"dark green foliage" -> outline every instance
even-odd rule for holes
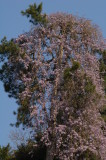
[[[74,72],[78,70],[77,69],[81,68],[80,67],[80,63],[76,61],[73,61],[73,64],[71,68],[69,67],[64,70],[64,80],[69,79],[67,78],[71,78],[71,74]],[[72,72],[72,73],[71,73],[71,72]]]
[[[76,61],[73,61],[73,64],[71,70],[73,72],[80,68],[80,63]]]
[[[57,123],[60,124],[64,124],[64,122],[62,118],[63,116],[63,112],[65,111],[59,110],[56,118],[57,118]]]
[[[71,72],[71,68],[66,68],[64,71],[64,80],[65,80],[69,78],[70,78],[71,73],[70,75]]]
[[[20,57],[19,52],[19,47],[15,42],[15,40],[13,40],[7,41],[6,37],[5,37],[1,40],[0,49],[0,63],[1,61],[0,70],[0,80],[3,82],[5,91],[8,93],[9,97],[11,97],[15,98],[19,107],[16,113],[17,117],[17,121],[16,126],[17,127],[21,124],[25,125],[23,126],[29,125],[30,118],[29,111],[29,106],[30,100],[27,96],[24,100],[19,101],[19,93],[20,93],[25,89],[25,85],[21,80],[22,75],[20,71],[23,71],[25,75],[26,74],[32,70],[32,65],[34,64],[29,64],[29,65],[28,69],[26,69],[22,66],[24,65],[18,62],[20,61],[16,60]],[[37,83],[35,78],[35,81],[31,87],[31,91],[33,92],[33,90],[38,89]],[[11,64],[10,66],[8,59],[11,59],[12,62],[12,58],[16,61],[12,63]],[[21,54],[21,55],[24,60],[24,54],[25,53]],[[17,74],[17,79],[13,78],[15,77],[15,74]],[[13,126],[14,124],[10,124]]]
[[[71,105],[69,106],[74,106],[74,112],[73,116],[76,117],[77,117],[77,114],[76,113],[78,109],[82,109],[82,110],[84,109],[89,98],[92,98],[92,101],[94,101],[94,103],[97,97],[95,90],[95,86],[92,81],[91,78],[86,75],[83,70],[79,70],[81,71],[79,72],[78,73],[76,69],[74,72],[71,71],[73,67],[71,68],[66,68],[64,72],[64,79],[63,83],[61,87],[61,90],[63,90],[63,96],[65,91],[67,93],[65,98],[67,99],[67,103]],[[59,118],[60,115],[64,114],[58,111],[58,113],[57,117],[60,124],[64,122]]]
[[[42,3],[41,3],[37,6],[35,2],[33,5],[29,5],[29,8],[25,10],[27,11],[21,11],[22,15],[26,16],[26,17],[31,19],[28,21],[35,25],[40,24],[46,24],[47,23],[46,14],[42,14]]]
[[[30,139],[26,145],[25,144],[21,144],[19,147],[18,145],[16,150],[13,150],[11,151],[10,145],[5,146],[7,147],[1,147],[0,145],[0,160],[45,160],[46,158],[46,147],[39,142],[37,142],[38,145],[36,146],[34,146],[35,142],[34,142],[31,140]]]
[[[18,50],[19,52],[19,47],[14,43],[13,39],[9,41],[8,42],[5,36],[1,41],[0,48],[0,62],[4,62],[6,60],[13,54],[15,54],[13,55],[17,54]]]
[[[9,144],[5,147],[1,147],[0,145],[0,160],[9,160],[13,157],[12,156],[10,152],[10,148],[11,149]]]
[[[105,51],[100,54],[102,54],[102,58],[100,60],[100,73],[102,77],[104,80],[104,88],[106,93],[106,50],[103,50]]]
[[[19,127],[20,124],[23,124],[24,127],[28,125],[29,123],[30,118],[30,114],[28,105],[24,106],[20,106],[17,111],[17,121],[15,125],[17,127]]]
[[[42,136],[38,134],[36,138],[39,138],[37,139],[36,140],[36,144],[34,140],[30,140],[30,138],[27,142],[27,144],[22,144],[16,147],[18,148],[15,150],[11,150],[11,148],[9,144],[5,147],[1,147],[0,145],[0,160],[46,160],[46,146],[44,146],[40,141],[41,137]]]
[[[103,108],[100,112],[102,116],[102,117],[106,123],[106,105],[104,106],[103,107]]]
[[[105,92],[106,95],[106,50],[104,50],[101,54],[102,56],[100,60],[100,74],[104,81],[104,85],[103,83]],[[106,123],[106,106],[104,106],[101,112],[100,112],[102,116],[102,117]]]
[[[18,78],[17,81],[13,78],[15,73],[17,73],[18,76],[21,77],[20,70],[24,69],[23,68],[20,63],[16,63],[12,65],[10,65],[8,64],[8,60],[11,56],[12,59],[12,56],[17,59],[19,51],[19,46],[17,46],[13,40],[7,41],[6,37],[5,37],[1,40],[0,49],[0,62],[3,62],[0,64],[2,64],[0,68],[0,80],[3,82],[5,91],[8,92],[9,96],[15,98],[17,100],[18,98],[18,94],[22,92],[25,88],[24,83],[23,85],[22,81],[18,81]],[[17,121],[16,125],[17,127],[21,124],[27,125],[29,121],[29,110],[28,108],[29,100],[30,99],[26,98],[26,102],[21,102],[17,101],[17,102],[19,106],[19,107],[16,114],[17,114]],[[24,56],[23,54],[22,56]],[[26,74],[26,71],[25,72]],[[13,124],[12,125],[13,127]]]
[[[85,92],[88,93],[93,93],[95,91],[95,87],[92,82],[90,78],[86,77],[85,86]]]
[[[46,147],[41,145],[37,146],[38,147],[34,146],[33,147],[34,143],[33,142],[29,142],[27,145],[23,145],[23,144],[17,147],[19,148],[14,152],[14,158],[12,159],[9,160],[45,160],[46,158]]]

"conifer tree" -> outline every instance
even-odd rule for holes
[[[46,156],[46,160],[71,160],[88,159],[99,160],[97,159],[105,160],[106,154],[106,150],[105,123],[101,116],[100,111],[105,103],[105,95],[102,83],[103,79],[100,75],[100,62],[96,56],[99,51],[104,53],[106,45],[101,33],[97,27],[91,23],[91,21],[86,19],[77,17],[70,14],[57,13],[48,16],[46,25],[37,25],[34,29],[27,33],[21,35],[17,38],[9,42],[4,39],[0,47],[0,60],[3,62],[0,74],[0,78],[4,83],[5,87],[11,96],[15,97],[20,107],[18,111],[18,122],[30,126],[34,128],[34,137],[40,134],[40,142],[47,148]],[[32,5],[26,11],[22,13],[28,17],[30,16],[32,24],[37,24],[43,22],[41,14],[42,8],[42,3],[40,6]]]
[[[29,22],[30,22],[35,25],[39,23],[40,24],[45,24],[47,22],[46,15],[47,14],[42,14],[42,3],[40,3],[37,7],[37,5],[35,2],[33,5],[29,5],[29,8],[25,10],[27,11],[21,11],[22,15],[28,17],[26,18],[30,18]]]

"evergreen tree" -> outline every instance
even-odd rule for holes
[[[10,152],[11,149],[9,144],[5,147],[1,147],[0,145],[0,160],[10,160],[12,157],[11,150]]]
[[[24,125],[30,126],[34,128],[34,137],[40,134],[40,143],[46,147],[46,160],[65,160],[63,159],[70,160],[88,159],[90,160],[105,159],[106,155],[106,150],[105,123],[101,116],[100,111],[105,102],[103,86],[101,85],[102,77],[100,77],[100,70],[102,71],[99,61],[96,56],[98,50],[104,53],[104,40],[99,29],[92,24],[91,21],[68,14],[57,13],[47,17],[48,24],[44,25],[38,25],[28,33],[21,35],[18,38],[7,42],[5,38],[0,46],[0,59],[2,63],[0,75],[0,79],[4,82],[4,86],[9,95],[15,97],[19,105],[18,114],[18,124],[21,123]],[[42,7],[42,3],[38,7],[35,5],[30,5],[29,9],[21,13],[31,18],[30,21],[34,24],[41,24],[46,18],[41,16]],[[21,146],[21,151],[26,151],[26,146]],[[39,149],[39,145],[36,142],[36,144]]]
[[[35,2],[33,5],[29,5],[29,8],[25,10],[27,11],[21,11],[22,15],[28,17],[26,18],[30,18],[29,22],[30,22],[35,25],[39,23],[40,24],[46,24],[47,22],[46,14],[42,14],[42,3],[41,3],[37,6]]]

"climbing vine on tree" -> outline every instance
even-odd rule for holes
[[[100,70],[104,72],[102,65],[96,55],[103,53],[103,57],[105,56],[105,49],[106,45],[101,33],[97,26],[93,25],[89,19],[81,18],[68,14],[59,13],[46,16],[41,14],[42,8],[42,3],[38,6],[35,4],[30,6],[26,11],[21,13],[31,18],[30,22],[37,26],[27,33],[21,35],[17,38],[7,42],[6,39],[2,40],[2,44],[0,46],[0,59],[2,63],[0,74],[0,79],[4,82],[4,86],[9,95],[16,98],[19,105],[17,116],[17,124],[23,123],[23,125],[34,127],[34,137],[40,136],[40,141],[46,148],[46,160],[53,160],[57,159],[64,160],[72,160],[84,158],[99,159],[105,159],[106,155],[106,150],[105,123],[100,113],[105,103],[105,95],[103,82],[103,78],[100,74]],[[46,17],[46,26],[44,23]],[[103,63],[104,63],[105,58],[103,58]]]

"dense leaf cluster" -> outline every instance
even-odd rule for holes
[[[47,22],[46,14],[41,14],[42,12],[42,3],[41,3],[37,6],[35,2],[32,6],[31,4],[28,9],[25,10],[27,11],[21,11],[22,15],[28,17],[26,18],[30,18],[29,22],[30,22],[35,25],[38,24],[46,24]]]

